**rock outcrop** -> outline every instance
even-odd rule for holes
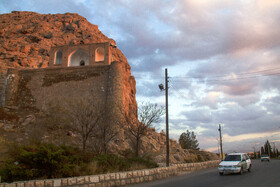
[[[48,67],[49,59],[49,52],[51,47],[54,46],[109,42],[116,45],[116,42],[103,34],[98,28],[98,26],[90,23],[83,17],[77,14],[68,13],[64,14],[40,14],[32,12],[21,12],[15,11],[11,13],[0,15],[0,78],[0,88],[2,88],[4,81],[4,77],[8,68],[13,68],[18,69],[27,68],[31,69],[36,68],[44,68]],[[112,48],[112,61],[117,61],[123,63],[123,72],[127,72],[123,76],[123,81],[124,89],[123,93],[125,107],[129,108],[133,110],[137,110],[137,105],[135,97],[136,89],[135,87],[136,83],[134,78],[131,74],[129,65],[126,58],[118,48]],[[17,137],[18,141],[22,141],[25,137],[30,135],[34,129],[33,123],[35,117],[32,113],[27,116],[12,116],[10,120],[0,121],[0,131],[10,133],[12,137],[17,133],[22,133],[23,137]],[[152,129],[150,129],[147,136],[143,140],[143,150],[142,154],[146,153],[150,153],[155,157],[158,162],[164,162],[165,156],[165,134],[156,132]],[[182,150],[176,141],[170,140],[171,163],[182,163],[191,155],[190,151]],[[73,132],[67,130],[68,139],[76,136]],[[53,137],[59,137],[61,132],[54,132]],[[111,148],[121,149],[117,147],[119,143],[115,143]],[[123,141],[129,140],[124,133]],[[129,144],[120,143],[128,147],[122,147],[122,149],[128,148]],[[10,109],[6,109],[6,113],[1,112],[7,116]]]
[[[83,17],[77,14],[70,13],[62,14],[40,14],[32,12],[21,12],[15,11],[11,13],[0,15],[0,49],[1,71],[3,72],[8,68],[43,68],[48,66],[49,56],[48,52],[52,46],[56,46],[76,44],[86,44],[109,41],[114,44],[116,44],[114,40],[107,37],[99,30],[97,25],[94,25],[89,22]],[[113,57],[112,61],[120,61],[128,64],[126,58],[118,48],[114,48],[112,53]]]

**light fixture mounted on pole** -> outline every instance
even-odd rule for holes
[[[168,168],[169,164],[169,134],[168,117],[168,80],[167,67],[165,70],[165,89],[163,84],[160,84],[158,85],[160,90],[162,91],[165,90],[166,104],[166,165]]]

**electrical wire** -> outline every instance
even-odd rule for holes
[[[232,78],[226,78],[230,76],[228,75],[219,75],[207,77],[172,77],[174,83],[175,82],[185,82],[190,80],[175,80],[178,79],[196,79],[201,82],[201,81],[208,82],[215,82],[228,81],[232,81],[246,79],[257,78],[261,77],[270,76],[280,75],[280,68],[276,68],[274,69],[270,69],[259,71],[251,72],[247,72],[235,74],[236,77]],[[264,73],[265,74],[260,74],[260,73]],[[215,79],[215,78],[219,78],[220,79]]]
[[[184,76],[173,76],[168,78],[170,78],[172,82],[190,82],[196,80],[199,82],[214,82],[233,81],[247,79],[257,78],[269,76],[275,76],[280,75],[280,68],[275,68],[273,69],[268,69],[259,71],[247,72],[237,73],[233,75],[237,77],[233,77],[231,78],[228,76],[232,76],[229,74],[220,75],[208,76]],[[145,80],[149,81],[165,79],[164,78],[163,76],[154,76],[154,78],[146,76],[142,75],[144,76],[135,75],[137,76],[133,76],[137,79]],[[190,80],[185,80],[188,79]]]
[[[264,72],[273,71],[279,71],[277,72],[276,73],[280,73],[280,68],[275,68],[273,69],[269,69],[258,71],[250,72],[236,73],[235,75],[237,76],[242,75],[246,75],[259,74]],[[184,77],[180,76],[180,77],[177,76],[172,78],[188,78],[199,79],[204,78],[206,77],[196,76],[198,77],[188,76]],[[218,77],[227,77],[228,75],[229,74],[226,74],[222,75],[210,76],[215,78]],[[275,73],[276,72],[269,72],[271,73]]]

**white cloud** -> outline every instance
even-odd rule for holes
[[[65,1],[59,0],[44,1],[40,0],[17,0],[13,1],[4,0],[0,1],[0,13],[6,13],[17,10],[35,11],[41,13],[57,13],[74,12],[86,17],[91,22],[98,25],[103,33],[117,41],[118,48],[120,48],[128,59],[132,68],[132,74],[136,76],[137,88],[137,101],[146,100],[152,100],[164,104],[164,96],[159,91],[157,85],[164,82],[164,68],[168,67],[170,79],[170,117],[175,138],[188,128],[200,131],[199,138],[203,147],[216,147],[217,127],[219,123],[224,124],[224,130],[230,140],[242,139],[244,142],[259,138],[264,139],[278,129],[280,119],[279,94],[280,87],[279,80],[280,42],[280,2],[273,0],[239,1],[210,0],[137,0],[133,1],[123,0],[116,1],[112,0],[101,1],[81,0],[76,1],[72,0]],[[243,147],[241,142],[233,147],[237,149]],[[266,74],[277,74],[270,76]]]

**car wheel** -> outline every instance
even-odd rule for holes
[[[248,172],[251,172],[251,164],[248,169]]]
[[[223,174],[223,172],[219,172],[219,175],[222,176]]]
[[[239,173],[241,176],[243,174],[243,170],[242,167]]]

